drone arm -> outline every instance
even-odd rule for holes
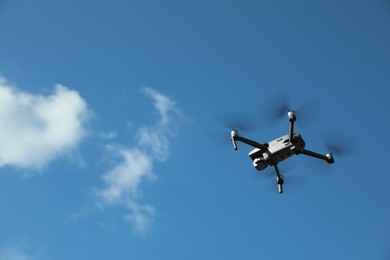
[[[279,193],[283,193],[283,186],[282,186],[284,182],[283,179],[283,178],[280,174],[279,169],[277,165],[278,164],[274,164],[274,166],[276,173],[277,177],[277,181],[279,192]]]
[[[252,140],[243,137],[236,135],[238,136],[234,136],[233,140],[233,144],[236,142],[234,141],[239,141],[247,144],[256,148],[262,149],[266,149],[268,146],[268,144],[262,144]],[[236,145],[235,148],[237,147]]]
[[[334,159],[332,155],[332,154],[329,153],[325,155],[314,152],[309,150],[304,149],[300,151],[300,153],[313,157],[324,160],[330,164],[332,164],[334,163]]]
[[[290,123],[289,138],[289,139],[291,143],[295,140],[293,138],[294,130],[294,126],[296,119],[295,113],[293,111],[289,111],[288,114],[289,119]]]

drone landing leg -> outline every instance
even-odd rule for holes
[[[277,181],[279,192],[279,193],[283,193],[283,186],[282,188],[283,182],[284,184],[283,178],[280,174],[277,164],[274,164],[274,166],[276,173],[277,177]]]
[[[332,154],[329,153],[325,155],[314,152],[309,150],[303,149],[300,153],[313,157],[324,160],[330,164],[332,164],[334,163],[334,159],[332,155]]]

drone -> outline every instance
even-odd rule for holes
[[[249,153],[249,157],[253,160],[253,165],[257,170],[261,171],[269,166],[273,166],[276,173],[276,177],[279,193],[283,193],[283,186],[284,182],[283,177],[280,173],[278,166],[279,163],[294,155],[302,154],[323,160],[332,165],[335,161],[332,153],[321,154],[305,149],[306,144],[302,137],[299,133],[294,133],[294,126],[296,119],[294,111],[288,109],[288,117],[290,124],[289,133],[267,143],[260,143],[243,137],[238,135],[238,131],[235,129],[231,131],[231,139],[234,149],[237,150],[237,140],[256,148]]]

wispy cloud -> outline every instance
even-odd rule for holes
[[[115,139],[117,136],[117,132],[115,131],[111,131],[109,132],[101,132],[99,135],[100,138],[108,140]]]
[[[154,89],[150,88],[144,88],[140,91],[153,100],[154,107],[158,112],[159,116],[155,124],[150,126],[143,126],[139,127],[136,137],[136,145],[132,147],[126,147],[118,145],[108,145],[107,148],[111,153],[118,155],[120,159],[118,163],[108,171],[101,176],[104,183],[104,188],[94,190],[98,200],[99,207],[112,206],[120,206],[128,209],[129,213],[124,216],[124,219],[132,224],[135,232],[144,235],[149,230],[154,218],[155,212],[154,206],[142,202],[142,198],[141,185],[146,181],[152,181],[157,179],[157,175],[153,170],[155,162],[164,162],[169,158],[170,150],[170,143],[177,133],[180,111],[173,100]]]
[[[160,119],[158,123],[161,126],[168,127],[168,126],[173,118],[172,115],[176,114],[180,114],[180,112],[176,107],[176,105],[174,101],[170,98],[162,94],[156,90],[151,88],[145,87],[140,90],[149,97],[153,99],[154,103],[154,107],[156,108],[160,115]]]
[[[19,90],[15,87],[10,85],[5,78],[0,77],[0,149],[0,167],[5,166],[11,166],[23,168],[41,168],[57,157],[74,149],[86,135],[85,126],[90,113],[84,100],[80,96],[77,91],[71,90],[64,86],[60,85],[56,85],[52,94],[47,96],[33,94]]]
[[[17,248],[11,247],[0,248],[0,260],[34,260],[35,258],[29,255]]]
[[[103,181],[107,184],[105,189],[100,190],[98,193],[105,203],[110,205],[117,204],[125,204],[129,203],[129,200],[136,199],[139,192],[138,190],[141,183],[146,177],[152,177],[152,159],[147,155],[137,148],[132,148],[110,147],[109,151],[119,153],[121,160],[114,168],[107,172],[102,177]]]

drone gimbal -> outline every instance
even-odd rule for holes
[[[253,160],[253,164],[256,169],[260,171],[265,169],[268,166],[273,166],[276,173],[276,177],[279,193],[283,193],[283,186],[284,182],[283,177],[279,172],[278,163],[294,155],[303,154],[323,160],[330,164],[334,164],[334,159],[332,154],[328,153],[324,155],[305,149],[305,143],[300,134],[294,132],[294,126],[296,119],[295,112],[291,110],[287,112],[290,123],[289,134],[280,137],[268,143],[261,143],[239,136],[237,130],[231,130],[231,140],[233,144],[234,150],[237,150],[237,141],[245,143],[256,148],[249,153],[250,158]]]

